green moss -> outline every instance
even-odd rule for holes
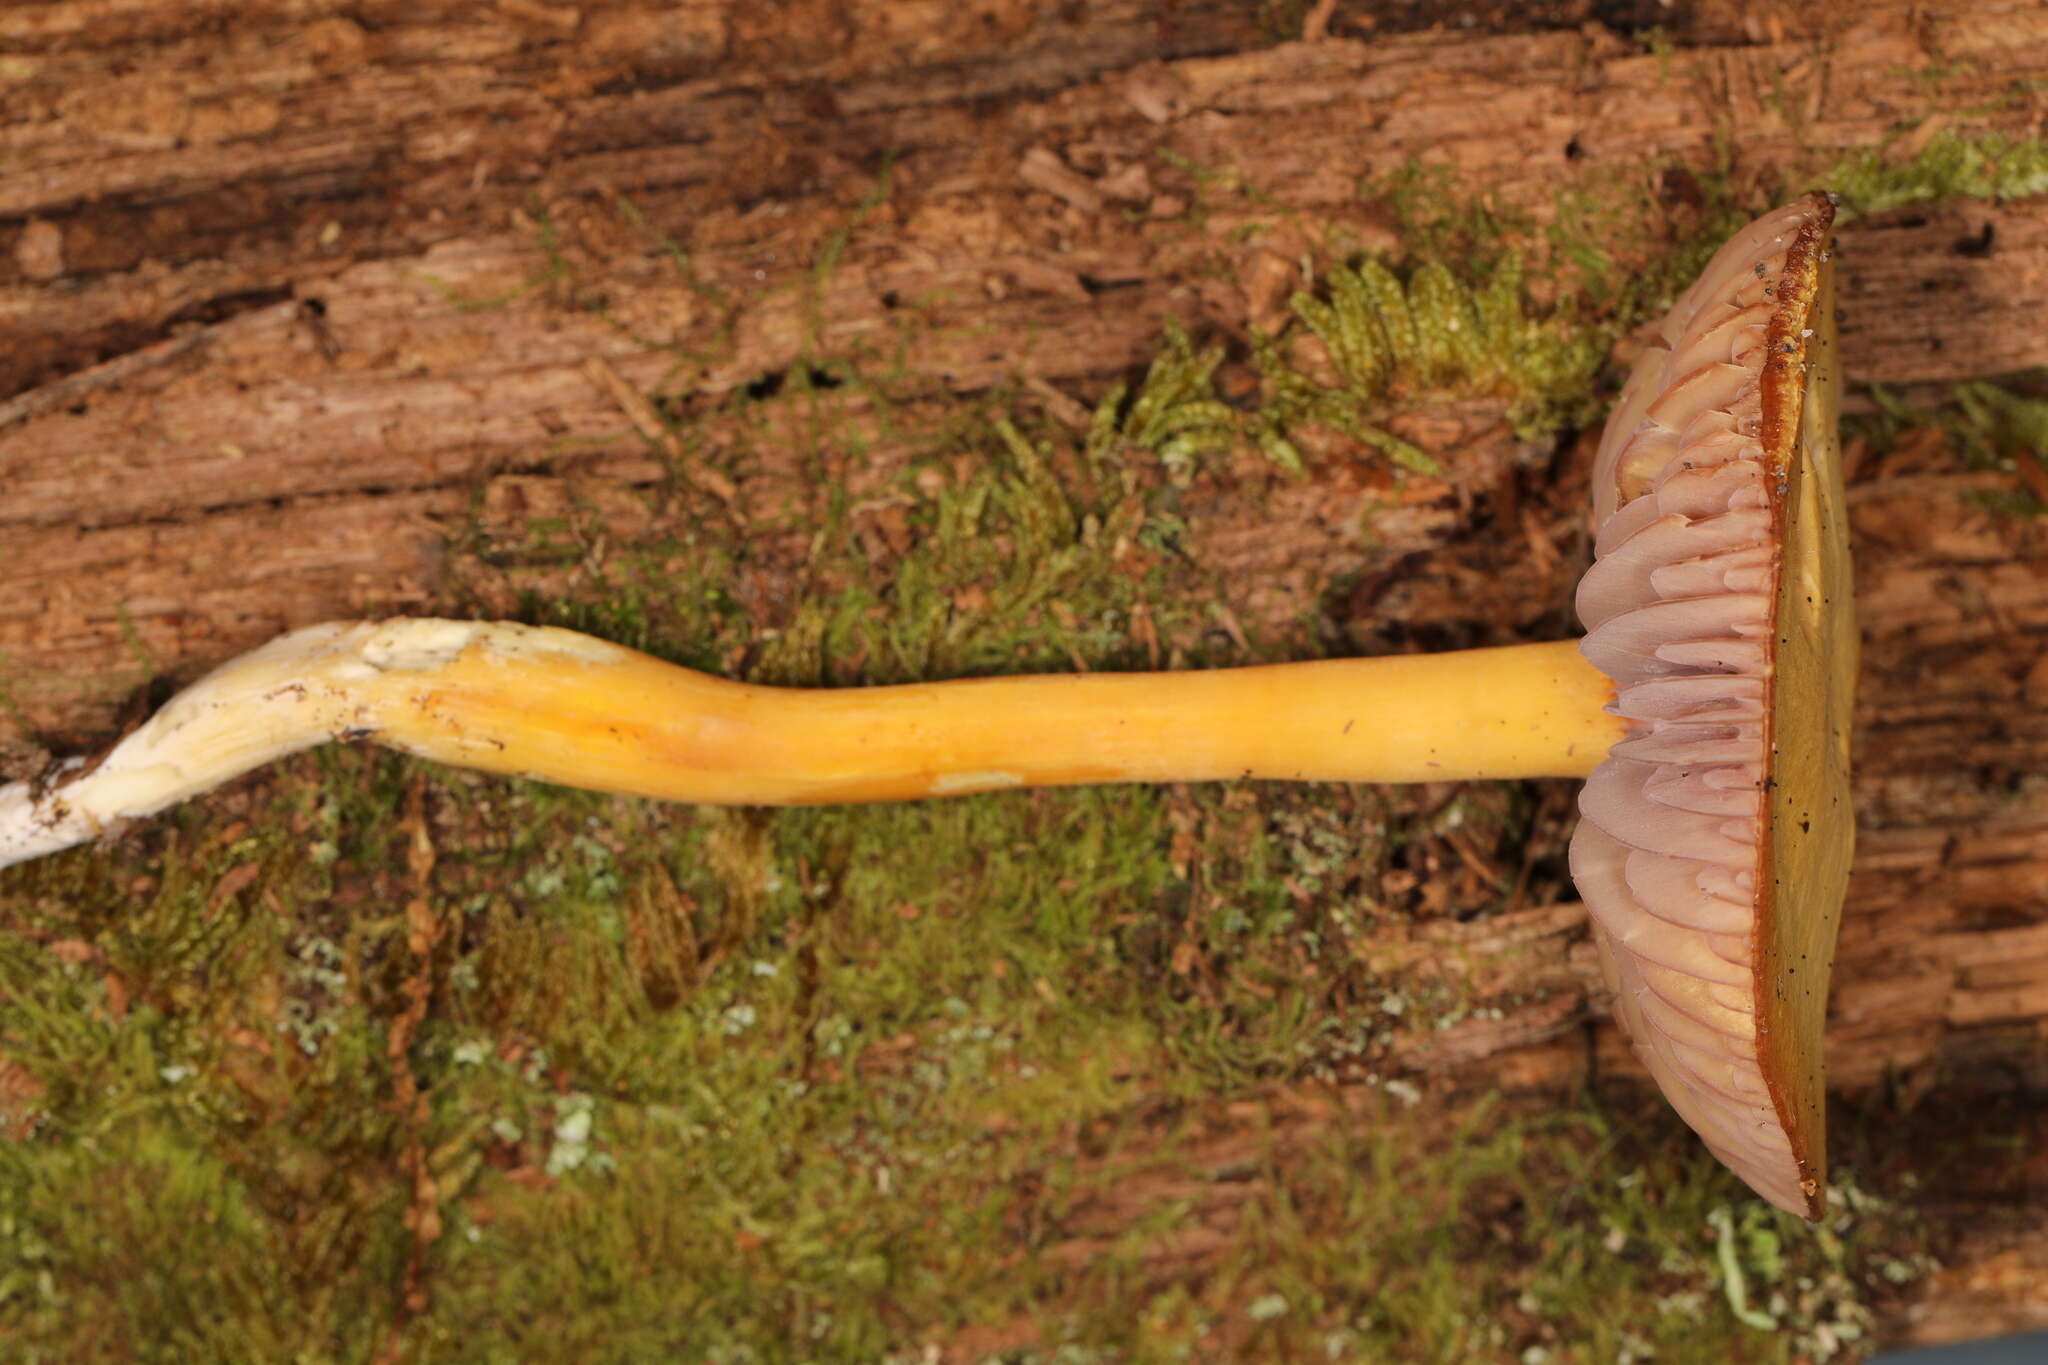
[[[344,751],[281,775],[254,838],[220,815],[184,820],[133,925],[79,915],[129,883],[101,860],[57,858],[21,889],[40,917],[0,957],[0,1031],[45,1086],[34,1140],[5,1149],[0,1310],[25,1359],[370,1359],[392,1330],[419,1358],[780,1361],[905,1359],[969,1330],[1028,1329],[1008,1361],[1216,1356],[1598,1360],[1780,1360],[1869,1322],[1869,1298],[1917,1260],[1896,1217],[1848,1193],[1824,1235],[1737,1200],[1727,1236],[1760,1332],[1733,1316],[1716,1228],[1732,1182],[1663,1116],[1639,1130],[1586,1110],[1532,1123],[1479,1113],[1439,1142],[1401,1109],[1260,1134],[1261,1078],[1355,1063],[1327,994],[1383,998],[1401,986],[1356,966],[1358,866],[1388,852],[1379,793],[1268,788],[1011,793],[914,806],[754,813],[676,809],[426,769],[385,755]],[[426,1103],[414,1121],[392,1110],[391,1033],[415,959],[395,907],[413,892],[392,869],[408,839],[392,796],[418,787],[438,851],[427,907],[448,939],[426,958],[433,1005],[402,1062]],[[417,1312],[398,1299],[417,1220],[404,1152],[421,1150],[439,1223]],[[1228,1242],[1186,1264],[1156,1258],[1229,1209]],[[1210,1136],[1228,1105],[1240,1147],[1218,1159]],[[148,982],[114,1018],[106,981]],[[266,875],[217,893],[253,857]],[[336,852],[297,863],[299,838]],[[1169,829],[1194,836],[1177,862]]]
[[[27,1134],[0,1147],[0,1219],[10,1271],[0,1276],[0,1314],[17,1359],[283,1360],[309,1348],[367,1359],[376,1322],[391,1320],[391,1271],[402,1255],[404,1189],[383,1168],[393,1123],[382,1102],[377,1035],[345,977],[309,989],[292,950],[305,939],[269,907],[297,906],[295,865],[278,833],[243,838],[217,820],[187,816],[165,838],[167,856],[148,874],[85,853],[33,865],[14,881],[14,930],[0,942],[0,1028],[11,1062],[36,1079],[38,1094],[17,1120]],[[380,937],[374,925],[357,925],[336,961],[352,968]],[[294,1020],[318,1017],[328,1026],[295,1031]]]
[[[1694,1362],[1826,1360],[1858,1354],[1872,1324],[1868,1302],[1903,1274],[1925,1273],[1896,1261],[1886,1243],[1903,1229],[1890,1209],[1860,1194],[1845,1194],[1820,1231],[1757,1208],[1733,1216],[1728,1259],[1715,1232],[1731,1218],[1719,1174],[1703,1156],[1655,1154],[1649,1138],[1588,1108],[1536,1121],[1501,1122],[1481,1108],[1433,1143],[1349,1133],[1337,1124],[1299,1144],[1269,1147],[1228,1177],[1254,1183],[1225,1260],[1205,1283],[1134,1304],[1119,1299],[1156,1240],[1134,1239],[1123,1260],[1090,1266],[1073,1296],[1086,1306],[1056,1322],[1060,1341],[1096,1360],[1180,1358],[1597,1362],[1621,1360]],[[1756,1325],[1740,1323],[1726,1308],[1730,1263],[1750,1296]],[[1055,1349],[1008,1356],[1017,1363],[1063,1359]]]
[[[1218,399],[1212,377],[1225,356],[1221,345],[1196,351],[1184,327],[1168,318],[1157,354],[1149,365],[1135,399],[1126,405],[1127,387],[1114,385],[1097,404],[1086,445],[1090,452],[1102,458],[1125,446],[1157,455],[1174,483],[1184,486],[1191,481],[1199,457],[1225,452],[1244,438],[1245,426],[1237,411]],[[1285,470],[1300,473],[1300,458],[1293,451],[1276,446],[1267,451]]]
[[[1404,282],[1382,263],[1369,259],[1329,271],[1329,302],[1298,292],[1291,305],[1303,328],[1320,342],[1341,383],[1327,387],[1291,370],[1281,358],[1284,343],[1255,342],[1255,359],[1275,395],[1258,434],[1263,442],[1279,441],[1288,427],[1309,422],[1346,431],[1385,451],[1394,461],[1420,473],[1440,473],[1430,456],[1362,421],[1359,414],[1385,402],[1398,385],[1411,391],[1492,392],[1509,398],[1509,417],[1526,437],[1587,417],[1592,378],[1604,350],[1557,316],[1533,315],[1523,293],[1521,259],[1504,254],[1481,284],[1464,283],[1439,261],[1425,261]]]
[[[1903,161],[1896,160],[1886,144],[1848,155],[1828,169],[1818,182],[1840,194],[1851,211],[1864,214],[1881,213],[1910,204],[1956,198],[2004,200],[2030,196],[2048,190],[2048,142],[2032,137],[2018,137],[1997,133],[1975,135],[1948,128],[1932,136],[1918,151]]]
[[[1113,388],[1098,408],[1090,449],[1119,445],[1157,457],[1177,484],[1189,483],[1201,459],[1240,446],[1253,446],[1290,474],[1304,472],[1299,437],[1311,429],[1339,432],[1379,451],[1405,470],[1433,476],[1442,472],[1435,459],[1383,425],[1400,401],[1421,395],[1483,393],[1505,396],[1517,431],[1530,439],[1591,415],[1591,379],[1605,352],[1595,336],[1577,331],[1559,314],[1534,312],[1523,294],[1520,258],[1503,255],[1483,282],[1471,285],[1434,260],[1403,276],[1370,257],[1327,272],[1327,297],[1299,290],[1290,301],[1295,321],[1272,338],[1252,331],[1248,359],[1263,381],[1258,401],[1238,408],[1221,400],[1212,378],[1227,354],[1220,344],[1198,350],[1180,325],[1170,319],[1136,398],[1125,407],[1126,389]],[[1319,349],[1305,358],[1303,341]]]
[[[1198,1212],[1183,1182],[1157,1180],[1199,1132],[1149,1130],[1132,1105],[1141,1094],[1228,1097],[1236,1087],[1158,1013],[1165,982],[1118,924],[1181,884],[1155,839],[1161,795],[1107,791],[996,796],[927,806],[756,817],[607,803],[599,827],[624,849],[443,851],[435,915],[463,933],[409,1064],[430,1102],[427,1136],[445,1230],[431,1256],[433,1295],[404,1338],[436,1358],[511,1361],[544,1348],[577,1359],[862,1360],[1022,1316],[1045,1342],[1105,1359],[1152,1359],[1221,1339],[1258,1351],[1494,1359],[1542,1346],[1560,1360],[1612,1358],[1637,1338],[1664,1359],[1786,1359],[1798,1336],[1761,1337],[1731,1320],[1710,1217],[1728,1178],[1668,1133],[1616,1130],[1591,1112],[1535,1125],[1478,1121],[1441,1148],[1329,1126],[1305,1148],[1252,1144],[1244,1166],[1206,1180],[1255,1181],[1223,1263],[1161,1286],[1143,1267]],[[9,1148],[4,1217],[15,1265],[0,1294],[21,1344],[72,1360],[80,1321],[100,1323],[109,1352],[160,1341],[162,1359],[368,1359],[408,1245],[373,978],[388,943],[374,930],[345,949],[337,1029],[239,1066],[219,1049],[265,993],[189,954],[179,979],[207,979],[220,1019],[142,1009],[88,1028],[91,972],[54,971],[17,944],[4,1026],[41,1075],[77,1068],[74,1085],[50,1091],[42,1141]],[[1854,1321],[1872,1269],[1895,1261],[1851,1202],[1829,1242],[1746,1206],[1736,1253],[1754,1304],[1802,1332]],[[1256,837],[1216,871],[1229,904],[1257,908],[1266,880],[1329,868],[1341,850],[1307,830],[1286,854]],[[1103,1252],[1075,1265],[1058,1254],[1065,1223],[1114,1188],[1143,1195]],[[663,993],[650,990],[647,917],[684,914],[701,937]],[[1244,938],[1247,961],[1290,929],[1256,912],[1214,930]],[[295,977],[290,940],[256,935],[274,982]],[[148,909],[204,919],[184,888],[168,888]],[[587,813],[550,807],[538,834],[592,826]],[[1104,1121],[1104,1139],[1075,1150],[1063,1135]],[[464,793],[445,789],[428,800],[460,811]]]

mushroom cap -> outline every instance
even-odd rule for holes
[[[1830,198],[1813,193],[1749,225],[1725,244],[1671,311],[1630,376],[1605,431],[1594,466],[1596,561],[1577,592],[1585,656],[1616,682],[1615,709],[1632,727],[1583,788],[1571,859],[1619,1020],[1669,1101],[1723,1162],[1773,1205],[1813,1219],[1822,1211],[1826,1170],[1822,1054],[1827,985],[1854,834],[1847,782],[1857,646],[1836,424]]]

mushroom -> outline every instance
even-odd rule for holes
[[[844,690],[777,689],[719,680],[562,629],[426,618],[323,624],[288,634],[204,676],[97,760],[65,760],[37,778],[0,787],[0,868],[93,839],[276,758],[330,740],[365,739],[446,763],[620,793],[722,805],[911,800],[1025,786],[1250,778],[1389,782],[1587,776],[1571,857],[1621,1021],[1675,1108],[1735,1171],[1778,1207],[1817,1218],[1824,1175],[1820,1036],[1833,934],[1848,867],[1847,721],[1855,652],[1834,432],[1826,197],[1813,194],[1738,233],[1675,307],[1627,383],[1598,453],[1594,490],[1598,559],[1578,590],[1584,641],[1185,673],[996,678]]]

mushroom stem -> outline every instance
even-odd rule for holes
[[[449,764],[628,794],[715,804],[806,804],[917,799],[1023,786],[1251,778],[1389,782],[1587,775],[1625,734],[1625,721],[1608,712],[1614,686],[1568,643],[1189,672],[1016,677],[831,690],[780,689],[721,680],[568,631],[511,624],[405,619],[317,626],[281,638],[196,682],[95,764],[79,763],[45,781],[0,787],[0,867],[88,840],[124,820],[146,816],[270,760],[331,739],[364,738]]]

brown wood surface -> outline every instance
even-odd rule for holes
[[[687,414],[821,354],[881,355],[963,394],[1018,380],[1058,418],[1083,409],[1150,355],[1169,314],[1202,336],[1239,337],[1291,287],[1312,220],[1363,246],[1394,245],[1388,213],[1359,187],[1417,157],[1543,222],[1558,192],[1719,165],[1758,182],[1807,174],[1874,145],[1903,160],[1937,134],[2038,131],[2048,70],[2048,7],[2025,3],[1700,6],[1657,51],[1598,25],[1588,5],[1532,8],[1587,23],[1543,28],[1494,6],[1477,30],[1401,31],[1394,6],[1339,6],[1322,40],[1273,42],[1251,6],[1233,4],[640,0],[601,5],[354,0],[30,0],[0,13],[0,682],[40,737],[90,742],[150,672],[181,679],[284,628],[332,617],[514,599],[540,571],[455,562],[447,536],[587,504],[622,538],[734,502],[765,541],[802,534],[819,490],[772,430],[796,405],[767,400],[766,439],[707,424],[689,489],[659,505],[635,495],[670,478],[628,394],[658,387]],[[1862,464],[1851,492],[1867,659],[1857,754],[1863,829],[1842,939],[1828,1060],[1837,1090],[2036,1114],[2048,1071],[2048,527],[1971,501],[2010,482],[1926,446]],[[1583,484],[1588,446],[1536,450],[1513,439],[1498,403],[1414,405],[1396,424],[1446,465],[1389,500],[1385,477],[1361,461],[1316,460],[1305,480],[1196,485],[1183,514],[1244,630],[1282,645],[1330,582],[1410,564],[1347,623],[1357,644],[1418,621],[1456,633],[1479,586],[1512,594],[1511,619],[1561,629],[1584,533],[1548,499],[1499,517],[1531,480]],[[1922,387],[2048,363],[2048,199],[1933,204],[1862,219],[1841,234],[1843,353],[1851,382]],[[1561,1089],[1595,1073],[1637,1074],[1605,1020],[1578,906],[1560,903],[1419,935],[1390,954],[1514,961],[1514,982],[1481,980],[1502,1017],[1468,1021],[1402,1059],[1446,1088]],[[1988,1207],[2048,1212],[2036,1120],[2030,1184],[1947,1193],[1956,1250],[1899,1332],[1917,1341],[2048,1322],[2048,1241]],[[840,409],[878,439],[845,473],[858,495],[886,486],[905,454],[851,398]],[[1263,197],[1206,196],[1189,166],[1236,171]],[[617,195],[680,244],[688,276],[619,210]],[[1689,199],[1672,180],[1670,232],[1684,230]],[[542,218],[569,273],[549,277]]]

